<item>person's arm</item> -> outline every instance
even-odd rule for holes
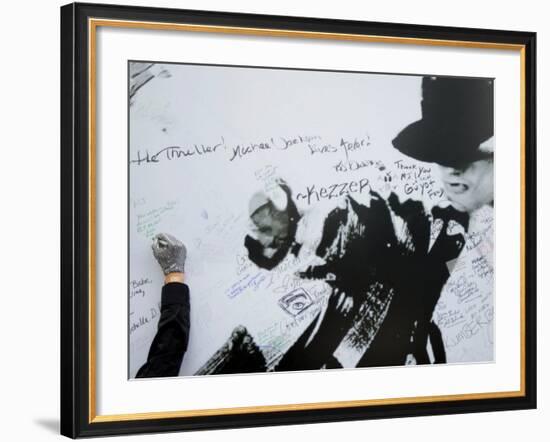
[[[136,378],[177,376],[188,344],[190,324],[190,311],[189,288],[184,282],[184,265],[186,257],[185,245],[169,235],[161,234],[154,238],[153,252],[165,274],[165,284],[162,289],[161,300],[161,314],[158,324],[157,332],[150,347],[147,360],[136,374]]]

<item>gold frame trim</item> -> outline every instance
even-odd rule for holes
[[[239,27],[132,21],[88,18],[89,52],[88,64],[89,106],[89,218],[89,325],[89,403],[88,422],[93,423],[175,418],[274,412],[383,405],[408,404],[434,402],[522,397],[526,395],[525,346],[526,331],[525,252],[525,135],[526,81],[525,77],[526,61],[526,45],[500,43],[399,37],[334,33]],[[96,30],[101,27],[131,28],[209,33],[316,39],[380,43],[491,49],[519,51],[520,55],[520,181],[520,205],[521,211],[520,232],[520,390],[514,391],[393,398],[275,405],[139,413],[104,415],[96,415],[96,286],[95,282],[96,268],[96,76]]]

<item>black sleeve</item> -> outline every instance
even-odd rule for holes
[[[157,377],[178,376],[182,360],[187,349],[190,325],[190,312],[189,289],[186,284],[178,283],[167,283],[162,289],[161,314],[158,325],[158,330],[152,342],[146,363],[137,371],[136,378],[151,377]]]

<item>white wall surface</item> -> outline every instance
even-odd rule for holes
[[[56,0],[29,0],[22,2],[6,2],[2,7],[0,87],[1,118],[0,145],[1,230],[3,234],[0,259],[3,289],[0,325],[1,348],[0,405],[3,412],[0,439],[41,441],[59,438],[59,180],[59,7],[63,2]],[[351,440],[396,440],[453,441],[472,440],[515,441],[527,438],[536,441],[547,440],[550,429],[550,385],[545,374],[548,370],[550,325],[542,317],[550,305],[545,296],[547,281],[543,279],[544,265],[549,254],[550,240],[544,228],[550,216],[550,203],[544,200],[545,189],[550,185],[550,179],[543,169],[550,155],[544,148],[550,136],[543,122],[548,120],[549,89],[545,79],[549,78],[549,62],[547,56],[550,45],[549,15],[544,2],[531,0],[520,2],[464,0],[457,2],[395,0],[383,2],[359,2],[348,0],[333,2],[225,0],[134,1],[124,0],[126,4],[379,21],[534,31],[538,31],[538,109],[539,231],[538,235],[539,387],[539,410],[326,424],[127,437],[122,440],[253,441],[270,441],[303,439],[319,441],[347,438]]]

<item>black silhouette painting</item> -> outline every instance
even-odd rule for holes
[[[274,69],[144,62],[130,62],[129,77],[129,299],[130,376],[135,374],[154,335],[162,281],[147,250],[151,239],[160,231],[170,231],[187,246],[186,282],[190,290],[190,340],[180,369],[180,376],[484,362],[494,361],[494,287],[494,118],[493,79],[478,78]]]

